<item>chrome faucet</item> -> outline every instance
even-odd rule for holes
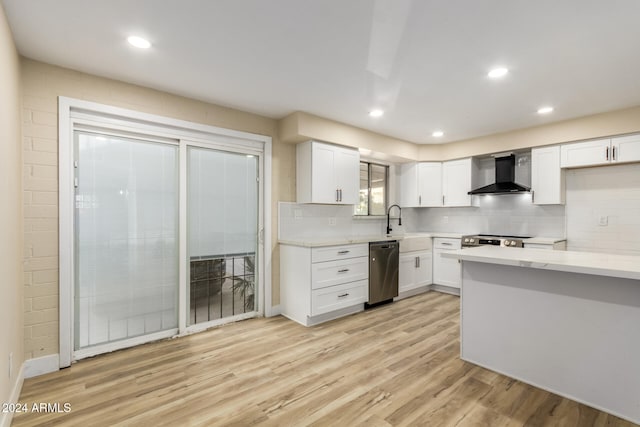
[[[387,213],[387,230],[386,234],[388,235],[391,233],[392,229],[390,226],[390,211],[393,207],[397,207],[399,210],[398,225],[400,226],[402,225],[401,214],[401,208],[398,204],[393,204],[388,208]]]

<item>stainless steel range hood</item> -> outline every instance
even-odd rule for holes
[[[515,155],[511,153],[511,155],[495,158],[495,183],[472,190],[467,194],[474,195],[499,194],[516,194],[530,191],[530,188],[519,184],[515,182]]]

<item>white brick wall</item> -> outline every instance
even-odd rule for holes
[[[568,249],[573,250],[640,255],[640,164],[629,164],[569,170],[566,175],[567,229]],[[600,217],[607,217],[608,226],[599,225]]]

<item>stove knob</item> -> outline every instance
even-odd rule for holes
[[[516,241],[511,241],[510,245],[511,243],[511,246],[515,246],[516,245]]]
[[[464,243],[469,243],[469,239],[467,238],[465,238],[464,241]]]
[[[504,242],[504,246],[508,246],[510,245],[510,241],[509,240],[505,240]]]
[[[470,241],[470,243],[475,243],[475,239],[473,238],[471,238]]]

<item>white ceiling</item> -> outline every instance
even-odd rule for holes
[[[640,0],[168,0],[2,0],[20,53],[30,58],[276,118],[303,111],[417,143],[448,142],[628,107],[640,104]],[[132,34],[144,36],[154,44],[145,52],[128,46],[125,38]],[[501,81],[488,80],[486,73],[497,64],[511,69]],[[556,107],[552,115],[538,116],[535,111],[544,104]],[[366,114],[373,108],[385,109],[385,116],[375,120]],[[430,136],[436,128],[446,132],[442,139]]]

